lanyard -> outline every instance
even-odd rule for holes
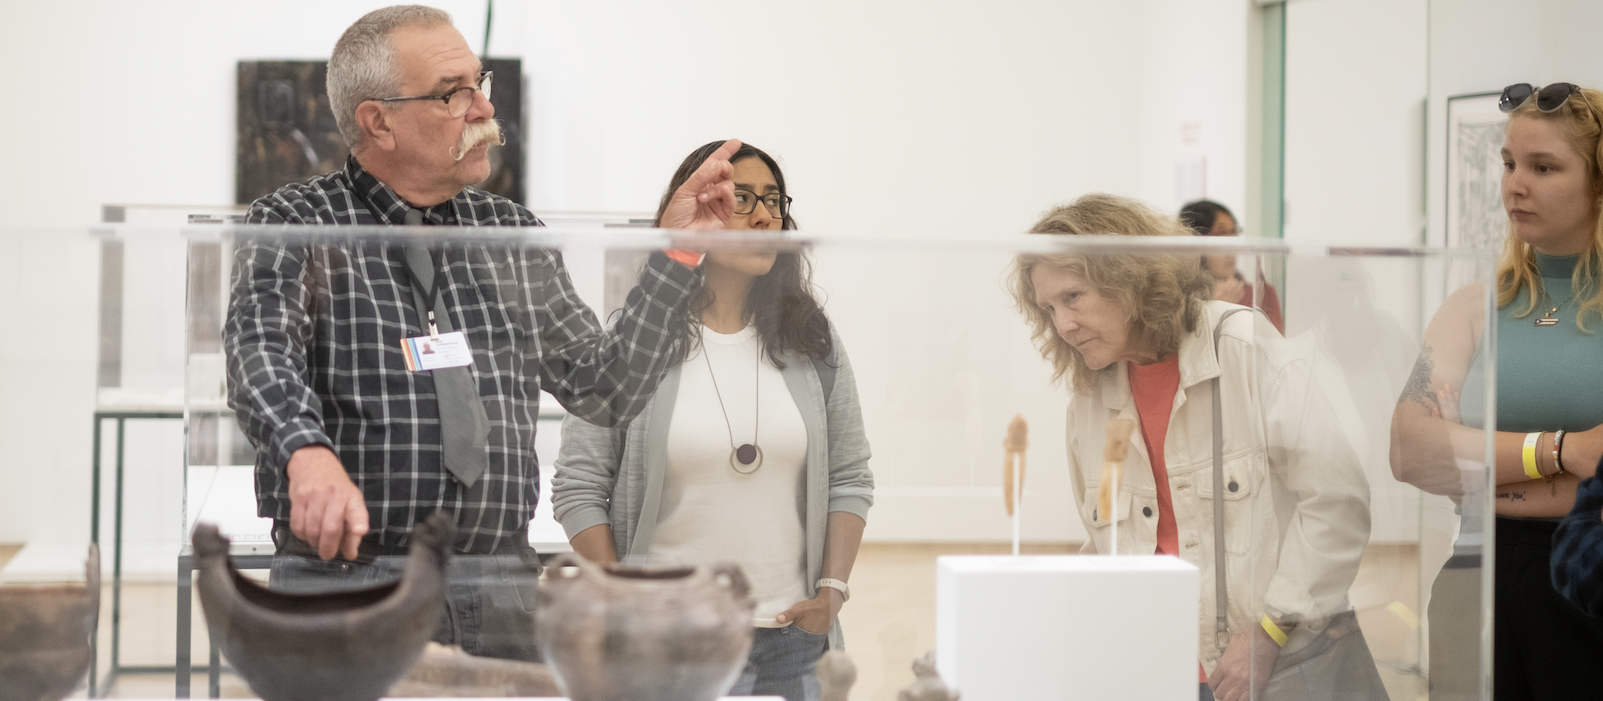
[[[438,340],[440,336],[436,323],[435,312],[439,300],[442,276],[437,251],[429,250],[430,262],[433,272],[430,285],[426,289],[420,284],[419,275],[412,267],[404,246],[400,250],[400,257],[403,264],[402,268],[412,289],[424,293],[426,306],[420,313],[426,320],[428,332],[432,339]],[[384,220],[366,199],[362,197],[364,206],[375,220],[380,221]]]
[[[438,339],[439,335],[435,318],[435,310],[440,295],[441,281],[444,276],[439,268],[436,251],[430,250],[430,260],[434,267],[431,284],[426,288],[421,284],[417,273],[413,271],[408,258],[402,254],[403,270],[412,289],[424,292],[426,305],[425,314],[428,331],[432,339]]]

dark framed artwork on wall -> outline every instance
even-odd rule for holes
[[[239,61],[237,69],[237,99],[236,204],[248,204],[286,184],[342,168],[349,150],[339,134],[326,94],[326,61]],[[477,187],[524,204],[525,184],[521,59],[484,59],[483,68],[495,72],[491,101],[507,142],[504,146],[490,149],[491,176]]]

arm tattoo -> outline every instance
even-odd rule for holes
[[[1516,491],[1498,492],[1495,497],[1500,500],[1519,501],[1526,501],[1526,493],[1522,490],[1518,490]]]
[[[1406,383],[1399,401],[1412,401],[1428,409],[1437,408],[1438,404],[1434,393],[1430,388],[1430,381],[1434,368],[1434,363],[1431,357],[1433,350],[1429,345],[1423,347],[1415,366]]]

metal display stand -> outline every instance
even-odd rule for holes
[[[185,416],[184,411],[158,407],[131,407],[123,409],[106,409],[94,411],[91,501],[91,542],[99,546],[101,528],[102,424],[107,420],[117,421],[116,442],[112,559],[113,563],[112,582],[113,590],[110,649],[110,667],[104,679],[97,684],[98,666],[98,633],[91,642],[91,662],[88,680],[88,697],[93,698],[103,697],[121,673],[151,673],[174,672],[173,668],[154,666],[123,666],[120,662],[120,623],[123,543],[123,523],[126,421],[131,420],[182,420]]]
[[[192,597],[194,564],[192,546],[185,543],[178,558],[177,615],[177,646],[175,670],[176,685],[175,698],[189,698],[191,693],[191,680],[192,668],[191,655]],[[221,663],[219,649],[215,642],[209,640],[208,673],[208,698],[220,698],[220,676],[224,669]],[[270,569],[274,555],[270,554],[230,554],[237,569]]]

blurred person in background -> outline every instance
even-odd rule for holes
[[[1285,331],[1278,291],[1260,274],[1255,275],[1256,284],[1247,281],[1237,268],[1235,255],[1203,255],[1203,267],[1211,273],[1215,281],[1214,299],[1260,309],[1274,326],[1283,335]],[[1209,200],[1197,200],[1183,206],[1179,214],[1181,222],[1197,235],[1204,236],[1237,237],[1243,233],[1234,215],[1222,204]],[[1261,300],[1256,296],[1261,289]]]

